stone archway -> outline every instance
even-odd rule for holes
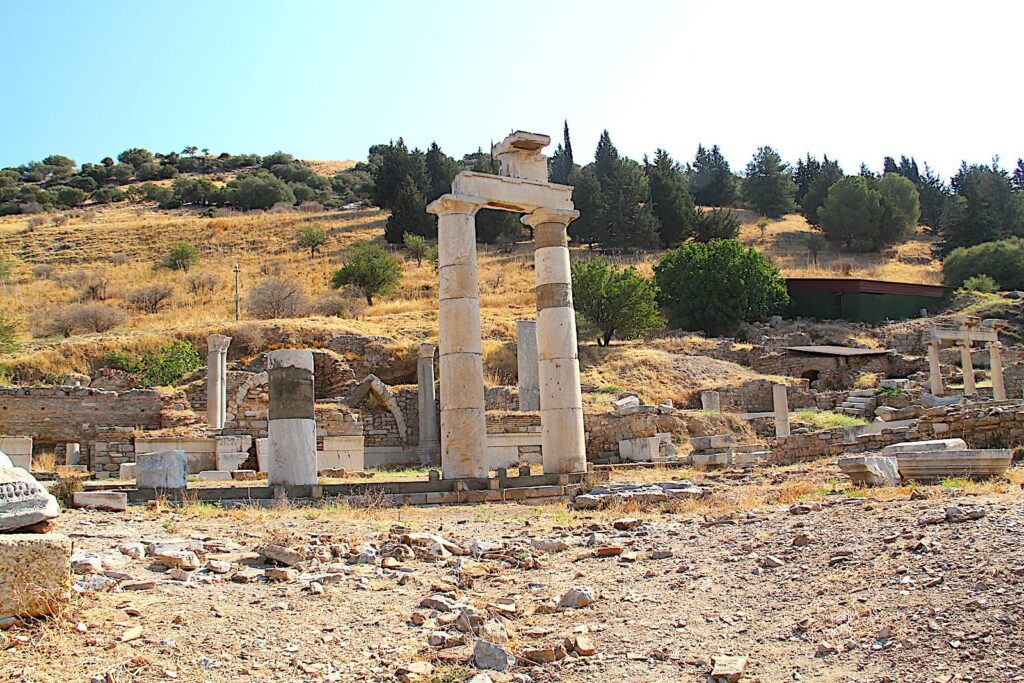
[[[392,414],[396,422],[400,438],[403,445],[408,445],[408,431],[404,415],[395,397],[388,387],[375,375],[370,374],[354,389],[349,399],[348,403],[351,408],[355,407],[361,402],[371,395]]]
[[[268,377],[267,372],[253,374],[242,383],[236,390],[233,396],[228,399],[225,411],[225,422],[234,421],[240,407],[243,403],[252,389],[260,387],[266,387],[268,384]]]

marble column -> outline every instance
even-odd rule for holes
[[[226,376],[227,360],[227,352],[232,338],[222,335],[216,334],[208,337],[207,399],[207,420],[211,429],[222,429],[225,423],[227,396]]]
[[[519,404],[519,410],[523,412],[540,410],[540,395],[537,338],[537,321],[517,320],[516,324],[517,340],[517,357]]]
[[[482,205],[452,195],[444,195],[430,204],[426,211],[438,215],[439,330],[440,400],[440,432],[442,476],[447,479],[468,478],[486,478],[489,474],[486,456],[486,428],[478,276],[476,258],[475,215]]]
[[[1007,399],[1005,388],[1004,381],[999,342],[989,342],[988,347],[990,358],[990,370],[993,395],[994,400],[1003,401]]]
[[[310,350],[284,349],[268,352],[268,386],[269,394],[268,417],[268,444],[270,451],[268,466],[268,485],[317,485],[316,440],[316,428],[314,412],[314,391],[313,356]]]
[[[780,384],[774,384],[772,390],[774,417],[776,437],[786,437],[790,436],[789,414],[787,392],[786,385]]]
[[[417,451],[421,464],[431,464],[435,463],[440,452],[440,435],[436,401],[434,363],[436,348],[433,344],[424,344],[419,345],[417,365],[418,403],[418,414],[419,438]]]
[[[580,214],[574,210],[558,210],[541,208],[523,217],[521,221],[534,228],[537,317],[536,330],[540,388],[543,464],[545,473],[570,473],[586,471],[585,439],[575,318],[572,297],[567,225]]]
[[[81,464],[81,455],[80,444],[76,442],[65,443],[65,464],[69,466]]]
[[[943,382],[941,374],[939,351],[939,344],[936,340],[928,343],[929,382],[930,382],[930,393],[935,396],[942,396],[944,392]]]
[[[959,342],[960,347],[962,371],[964,388],[964,396],[976,396],[975,378],[971,353],[971,342],[968,340],[963,340]]]

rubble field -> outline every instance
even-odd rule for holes
[[[832,459],[794,466],[715,474],[659,469],[615,473],[615,481],[650,482],[689,478],[704,490],[703,497],[578,511],[563,503],[534,507],[513,504],[360,510],[341,506],[219,509],[208,505],[131,507],[125,514],[67,509],[53,526],[74,540],[75,594],[69,609],[58,618],[16,625],[0,633],[0,681],[471,681],[650,681],[720,681],[1024,681],[1024,556],[1020,552],[1024,523],[1024,472],[1015,468],[1000,482],[948,481],[938,487],[857,489],[842,481]]]

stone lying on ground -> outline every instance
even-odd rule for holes
[[[0,532],[12,531],[44,522],[57,517],[60,512],[57,500],[29,473],[21,468],[0,466]]]
[[[267,545],[258,549],[259,554],[265,558],[286,566],[297,566],[302,564],[305,560],[304,555],[294,550],[278,545]]]
[[[1012,449],[976,449],[974,450],[942,450],[918,452],[902,452],[897,454],[897,462],[900,475],[904,481],[914,481],[924,483],[938,482],[948,478],[965,478],[977,480],[1004,476],[1012,460]]]
[[[902,408],[894,408],[887,406],[879,406],[874,411],[875,415],[881,420],[885,422],[913,419],[918,417],[923,413],[923,409],[918,406],[909,406]]]
[[[515,657],[507,650],[496,644],[480,639],[475,642],[473,654],[474,663],[478,668],[499,671],[505,671],[512,667],[515,663]]]
[[[197,476],[200,481],[230,481],[233,479],[231,471],[225,470],[206,470],[198,473]]]
[[[137,455],[135,471],[136,486],[140,489],[182,489],[187,487],[187,456],[183,450],[171,450]]]
[[[189,550],[170,548],[158,548],[155,552],[151,553],[152,560],[169,568],[191,570],[198,569],[202,564],[200,558],[193,552]]]
[[[106,491],[80,491],[73,493],[73,503],[74,507],[109,511],[125,511],[127,508],[127,494],[122,492]]]
[[[840,458],[837,464],[856,486],[896,486],[901,482],[898,470],[896,457],[874,456],[853,456]]]
[[[951,438],[949,439],[944,439],[904,442],[897,443],[886,446],[882,449],[882,454],[895,454],[909,452],[927,452],[961,450],[968,450],[968,445],[964,440],[959,438]]]
[[[640,400],[636,395],[631,395],[612,401],[612,405],[617,409],[636,407],[642,405]]]
[[[573,609],[585,607],[593,603],[595,599],[593,592],[589,587],[583,586],[575,586],[565,593],[558,602],[558,609]]]
[[[725,682],[728,683],[734,683],[740,680],[744,673],[747,663],[747,657],[741,656],[724,656],[720,655],[713,658],[713,669],[711,673],[711,680],[715,683]]]
[[[687,481],[674,481],[672,482],[644,483],[640,484],[624,483],[609,484],[598,486],[583,494],[577,495],[572,504],[578,509],[593,509],[605,507],[614,503],[624,503],[628,501],[640,503],[652,503],[665,502],[672,499],[682,499],[698,497],[706,493],[707,489],[695,485]]]
[[[45,616],[54,613],[70,600],[72,541],[62,534],[49,533],[45,534],[22,534],[0,535],[0,622],[13,617]]]

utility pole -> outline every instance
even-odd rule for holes
[[[239,276],[240,270],[237,261],[233,266],[235,291],[234,298],[234,306],[235,320],[239,321],[240,317],[239,294]]]

